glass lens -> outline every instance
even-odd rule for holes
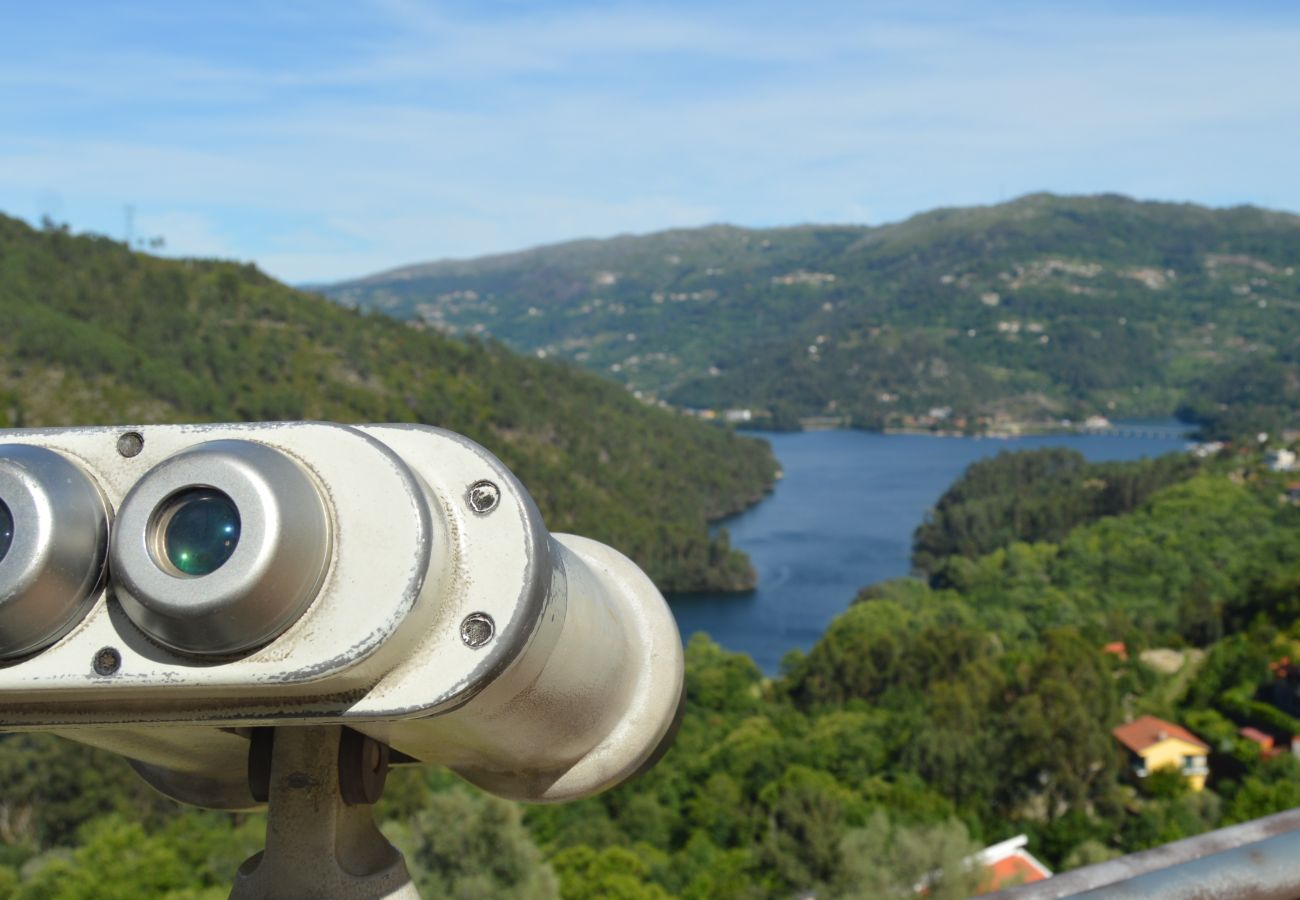
[[[0,561],[4,558],[8,552],[12,543],[14,528],[14,523],[12,515],[8,507],[0,500]]]
[[[169,562],[179,571],[190,576],[207,575],[219,568],[230,558],[239,540],[240,518],[236,504],[225,494],[210,488],[194,488],[182,492],[171,498],[163,518],[162,550]]]

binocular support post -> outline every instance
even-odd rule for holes
[[[231,895],[236,900],[260,900],[264,898],[392,898],[419,899],[401,853],[386,840],[375,824],[372,804],[380,798],[388,764],[388,747],[359,733],[336,725],[324,726],[286,726],[254,731],[249,760],[249,774],[254,796],[268,802],[266,847],[239,867]]]

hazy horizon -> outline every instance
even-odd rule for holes
[[[946,204],[908,214],[898,219],[879,222],[829,221],[780,223],[767,225],[749,225],[733,222],[704,222],[697,225],[674,226],[638,231],[628,231],[609,234],[580,234],[542,243],[496,250],[470,256],[448,256],[408,261],[383,269],[326,281],[304,281],[295,283],[306,286],[326,285],[359,280],[425,266],[511,256],[568,244],[650,236],[672,231],[684,231],[714,228],[733,228],[754,231],[812,228],[858,227],[876,228],[899,224],[917,216],[943,209],[964,209],[993,206],[1012,203],[1030,196],[1048,194],[1065,199],[1102,196],[1120,196],[1133,201],[1178,205],[1190,204],[1218,210],[1249,206],[1275,213],[1300,217],[1300,210],[1263,206],[1259,204],[1233,204],[1213,205],[1175,198],[1136,197],[1111,191],[1103,191],[1092,194],[1067,194],[1044,191],[1031,191],[1024,194],[986,204],[971,204],[959,206]]]

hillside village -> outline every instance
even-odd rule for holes
[[[499,257],[417,265],[322,289],[336,301],[404,318],[418,328],[496,339],[536,357],[566,360],[620,382],[643,402],[690,410],[697,416],[779,429],[833,427],[1009,435],[1068,427],[1094,416],[1116,419],[1184,414],[1217,435],[1295,426],[1300,311],[1300,217],[1247,208],[1221,210],[1102,197],[1033,195],[993,207],[938,210],[887,227],[822,226],[761,230],[720,226],[557,245]],[[1250,402],[1224,420],[1226,390]]]

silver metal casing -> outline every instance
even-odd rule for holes
[[[21,444],[0,444],[0,500],[9,510],[15,524],[12,542],[0,562],[0,658],[18,657],[52,643],[76,625],[93,604],[103,573],[109,538],[109,514],[102,494],[81,468],[65,456],[44,447]]]
[[[321,492],[305,469],[281,451],[255,441],[226,439],[204,442],[172,456],[147,473],[124,497],[111,544],[111,564],[116,597],[127,614],[144,632],[171,649],[198,654],[236,654],[267,643],[296,620],[318,592],[331,555],[332,531]],[[159,514],[171,497],[201,486],[227,495],[238,508],[242,527],[232,556],[213,572],[194,578],[171,568],[162,557]]]
[[[46,729],[124,754],[154,786],[188,802],[228,809],[256,806],[247,783],[248,728],[338,723],[379,739],[410,760],[445,765],[489,791],[517,799],[548,802],[582,797],[621,782],[652,762],[670,739],[682,700],[683,662],[680,637],[663,597],[633,563],[612,549],[580,537],[549,534],[528,492],[491,453],[457,434],[421,426],[338,426],[321,422],[137,427],[144,450],[129,456],[117,452],[122,427],[5,432],[2,440],[57,449],[82,460],[120,518],[115,527],[113,571],[80,624],[44,652],[0,670],[0,729]],[[189,595],[167,596],[149,581],[158,565],[147,544],[150,511],[177,489],[216,482],[245,515],[264,495],[244,496],[227,474],[209,476],[201,463],[251,443],[285,457],[318,491],[330,538],[323,575],[310,566],[288,593],[320,579],[304,602],[272,602],[272,613],[252,627],[222,623],[215,609],[208,620],[217,636],[179,627]],[[224,589],[219,579],[207,595],[201,585],[230,567],[235,576],[261,570],[238,559],[245,540],[263,546],[249,530],[223,567],[185,584],[201,608]],[[289,516],[294,504],[277,499],[274,508]]]

